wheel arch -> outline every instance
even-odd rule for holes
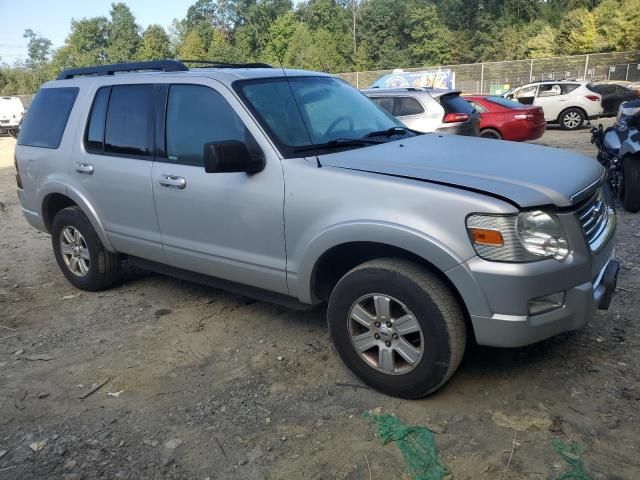
[[[72,188],[64,187],[65,188],[52,190],[44,194],[41,204],[42,220],[48,232],[51,233],[51,228],[56,214],[63,209],[72,206],[77,206],[88,218],[106,250],[115,252],[109,240],[103,225],[99,218],[95,209],[80,192]]]
[[[457,253],[448,246],[421,232],[399,225],[368,221],[337,225],[324,231],[309,242],[294,269],[294,262],[290,262],[289,285],[291,293],[304,303],[318,303],[327,299],[332,289],[340,278],[348,271],[360,264],[372,259],[390,257],[409,259],[424,266],[442,278],[456,293],[465,309],[464,295],[456,281],[448,277],[447,272],[453,269],[475,255],[470,245],[467,251]]]

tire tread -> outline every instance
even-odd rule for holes
[[[440,383],[406,398],[421,398],[437,390],[448,381],[458,368],[464,355],[467,341],[467,327],[464,314],[458,301],[452,293],[450,288],[435,274],[427,268],[417,263],[405,259],[389,257],[372,260],[359,265],[350,271],[345,276],[363,269],[376,268],[394,272],[410,279],[429,295],[440,311],[447,326],[451,359],[446,372]]]

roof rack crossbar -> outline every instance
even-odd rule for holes
[[[196,66],[193,68],[273,68],[272,66],[266,63],[255,62],[253,63],[233,63],[213,61],[201,60],[197,60],[181,59],[180,62],[184,64],[193,64]]]
[[[58,75],[57,80],[70,79],[79,76],[98,76],[113,75],[118,72],[158,71],[170,72],[181,71],[186,71],[190,70],[182,62],[174,60],[156,60],[158,61],[135,62],[104,65],[71,69],[63,71]]]

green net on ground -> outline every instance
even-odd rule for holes
[[[432,432],[426,427],[404,425],[399,419],[392,415],[373,415],[365,412],[364,417],[376,426],[378,437],[383,445],[392,442],[396,443],[405,460],[407,474],[414,480],[440,480],[449,473],[447,467],[439,461],[434,439]]]
[[[568,463],[571,468],[571,470],[561,475],[557,480],[591,480],[585,472],[584,473],[582,458],[583,448],[577,442],[573,442],[566,444],[558,439],[553,439],[552,445],[556,452]]]

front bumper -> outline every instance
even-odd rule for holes
[[[591,282],[587,282],[566,290],[564,304],[561,308],[537,315],[522,315],[494,314],[489,317],[470,315],[478,344],[483,345],[501,347],[518,347],[538,342],[562,332],[581,328],[593,316],[597,309],[607,309],[615,292],[617,276],[620,264],[612,257],[602,270],[598,278]]]

